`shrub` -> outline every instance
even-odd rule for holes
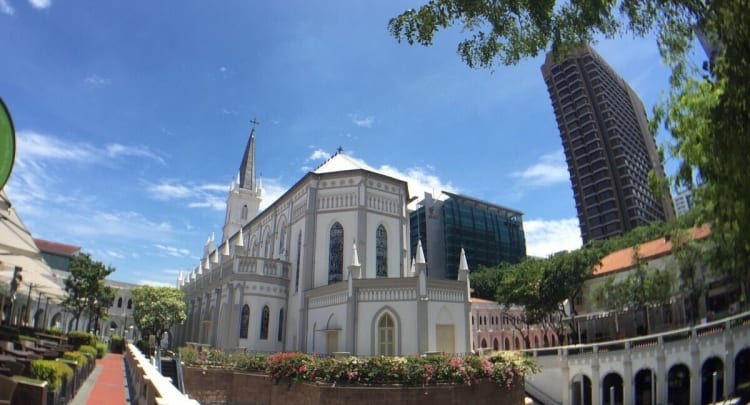
[[[73,376],[74,372],[69,366],[63,363],[52,360],[33,360],[30,365],[30,371],[31,377],[41,380],[47,381],[51,390],[56,390],[63,385],[63,383],[70,380]]]
[[[48,334],[58,336],[62,336],[65,334],[63,330],[61,328],[55,327],[51,327],[45,332]]]
[[[29,341],[36,342],[36,338],[35,338],[31,336],[23,335],[19,335],[18,338],[18,340],[22,342],[27,341]]]
[[[519,352],[505,351],[493,354],[489,359],[493,364],[490,378],[497,384],[508,388],[509,389],[513,388],[516,382],[530,374],[538,372],[539,368],[531,357]]]
[[[313,361],[313,357],[309,355],[297,352],[270,354],[266,359],[266,373],[270,375],[277,383],[282,379],[287,379],[293,381],[298,381],[303,380],[308,365],[312,365]]]
[[[107,353],[108,349],[108,347],[106,343],[97,343],[96,347],[97,355],[96,353],[96,358],[100,359],[104,357],[105,353]]]
[[[80,352],[76,351],[74,352],[65,352],[62,357],[64,359],[75,361],[78,363],[79,368],[85,367],[87,363],[88,365],[88,357],[84,354]]]
[[[148,340],[142,339],[141,339],[136,342],[136,346],[145,356],[150,358],[151,356],[151,348],[150,348]]]
[[[233,367],[245,371],[264,371],[266,362],[266,355],[253,353],[248,354],[246,353],[237,353],[230,356],[230,360]]]
[[[92,359],[95,359],[97,356],[97,350],[95,347],[88,345],[83,345],[78,348],[78,351],[88,356]]]
[[[532,358],[517,352],[498,352],[489,358],[480,356],[454,357],[438,355],[398,357],[378,356],[363,358],[351,357],[339,360],[295,352],[266,355],[239,353],[229,356],[220,351],[212,349],[198,351],[189,347],[179,348],[181,359],[186,365],[231,367],[245,371],[265,371],[277,384],[280,380],[356,384],[402,384],[414,386],[421,386],[441,383],[470,385],[481,379],[490,379],[500,386],[510,389],[528,375],[539,370]]]
[[[95,335],[90,333],[79,331],[73,331],[68,334],[68,344],[69,344],[77,349],[82,345],[88,345],[92,347],[96,345],[98,341]]]
[[[122,337],[116,334],[113,334],[110,338],[110,351],[113,353],[118,353],[120,354],[124,352],[124,341]]]
[[[194,348],[190,347],[180,347],[179,350],[181,360],[187,365],[198,365],[198,353]]]

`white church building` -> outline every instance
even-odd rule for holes
[[[255,175],[255,133],[252,129],[238,177],[229,191],[223,235],[220,241],[208,238],[200,265],[187,274],[180,274],[176,284],[186,294],[188,320],[174,330],[176,343],[195,342],[226,350],[241,349],[264,352],[295,351],[325,354],[345,352],[355,355],[405,355],[432,352],[459,353],[471,351],[469,270],[462,251],[458,280],[427,278],[425,258],[420,244],[415,258],[409,257],[409,216],[406,208],[410,198],[407,182],[380,173],[339,151],[314,171],[308,173],[267,208],[258,213],[263,191]]]

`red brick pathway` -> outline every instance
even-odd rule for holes
[[[123,355],[118,354],[109,353],[103,359],[97,360],[97,366],[101,365],[103,369],[95,382],[93,389],[89,395],[86,405],[126,405],[126,388],[125,383]]]

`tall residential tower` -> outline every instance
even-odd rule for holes
[[[666,188],[661,199],[657,198],[649,188],[648,177],[651,170],[661,179],[665,176],[653,136],[648,129],[646,113],[641,100],[625,81],[588,45],[569,52],[567,58],[556,60],[552,53],[548,54],[541,68],[554,109],[570,174],[583,242],[595,239],[604,239],[622,234],[638,226],[675,217],[670,193]]]

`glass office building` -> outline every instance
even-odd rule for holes
[[[522,212],[469,197],[451,193],[443,192],[448,198],[444,200],[434,199],[428,192],[419,204],[417,209],[410,214],[410,234],[411,256],[415,257],[417,240],[421,240],[427,263],[427,269],[429,277],[455,279],[458,272],[460,249],[464,248],[470,269],[475,270],[482,266],[494,266],[503,262],[516,263],[526,256],[526,250],[522,216]]]

